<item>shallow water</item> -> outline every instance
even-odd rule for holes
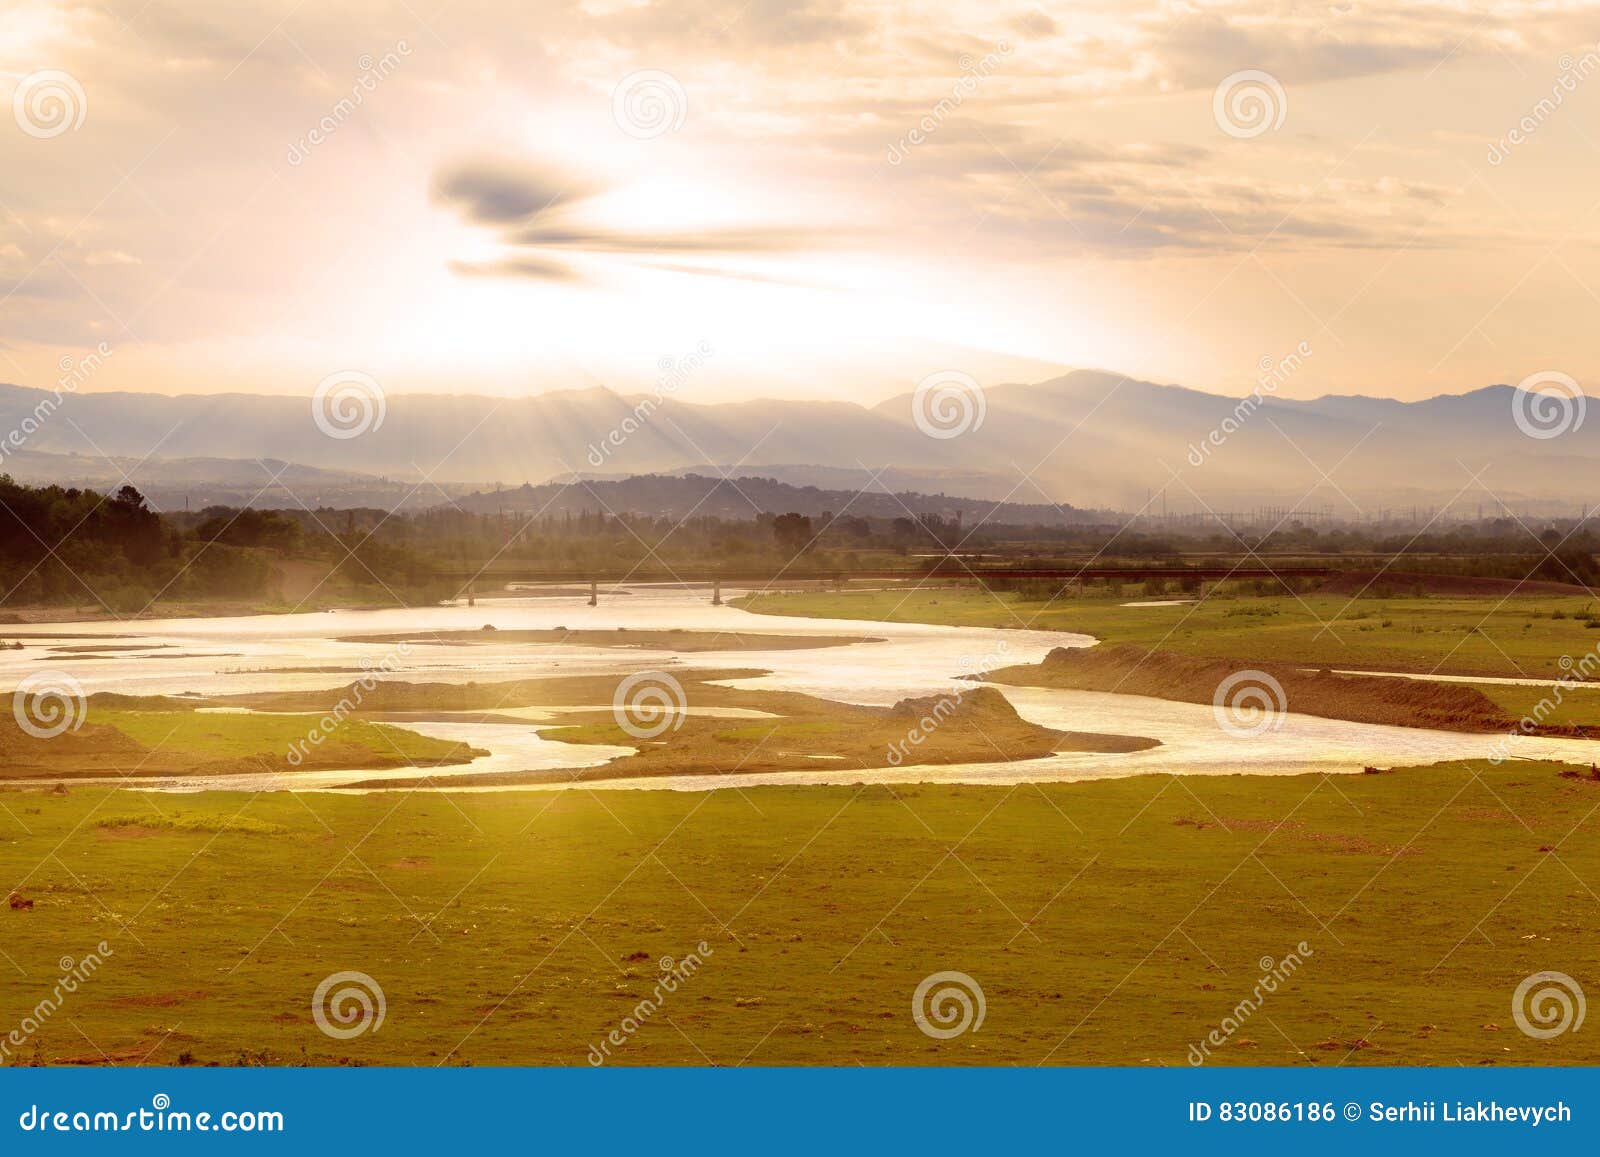
[[[485,600],[479,606],[5,628],[26,647],[0,652],[0,688],[9,689],[28,673],[55,669],[73,675],[86,690],[198,696],[343,686],[368,668],[397,679],[454,683],[542,676],[721,667],[760,668],[772,673],[735,686],[798,691],[844,702],[873,705],[970,686],[959,676],[995,666],[1036,662],[1055,646],[1091,646],[1088,636],[1050,632],[760,616],[710,602],[707,591],[635,586],[590,608],[581,594]],[[1244,738],[1221,730],[1209,706],[1106,693],[1002,687],[1024,718],[1060,729],[1152,736],[1162,747],[1128,754],[1073,753],[1024,762],[931,767],[830,768],[798,758],[793,772],[752,775],[673,777],[602,782],[607,788],[692,790],[773,783],[948,782],[1003,784],[1090,779],[1153,772],[1192,774],[1358,773],[1367,764],[1381,767],[1490,756],[1500,749],[1513,758],[1555,758],[1588,763],[1598,749],[1588,741],[1476,735],[1351,723],[1289,713],[1276,729]],[[206,780],[138,781],[137,787],[159,790],[323,790],[374,778],[393,780],[505,771],[571,769],[622,755],[630,749],[556,743],[539,736],[564,709],[529,708],[503,712],[528,723],[439,720],[403,724],[428,736],[464,741],[493,753],[468,765],[415,770],[374,769]],[[337,641],[342,636],[482,628],[487,623],[501,630],[542,628],[723,631],[771,634],[872,636],[883,641],[807,650],[678,652],[624,647],[503,643],[420,645]],[[164,650],[88,653],[72,649],[97,640],[112,646],[147,644]]]

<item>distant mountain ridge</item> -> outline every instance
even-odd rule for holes
[[[515,485],[574,475],[628,475],[724,469],[744,474],[787,471],[845,471],[861,479],[888,465],[925,490],[940,478],[961,479],[968,496],[1130,510],[1165,502],[1172,510],[1235,509],[1270,503],[1349,516],[1354,510],[1411,504],[1525,502],[1536,498],[1573,504],[1600,501],[1600,417],[1552,438],[1529,437],[1512,418],[1518,393],[1504,384],[1413,402],[1348,394],[1296,401],[1266,393],[1241,416],[1241,400],[1084,369],[1042,383],[995,385],[982,391],[982,420],[956,437],[930,437],[917,425],[912,392],[872,406],[786,400],[703,404],[643,395],[625,397],[602,388],[558,391],[516,399],[418,394],[390,396],[382,424],[354,438],[329,438],[313,423],[310,398],[240,394],[184,395],[113,393],[72,395],[25,440],[28,450],[142,458],[156,448],[162,458],[278,459],[320,469],[401,479]],[[0,385],[0,434],[18,427],[47,393]]]
[[[474,513],[554,517],[570,514],[638,514],[676,519],[698,516],[748,520],[762,514],[796,513],[816,517],[826,514],[887,519],[935,515],[948,522],[968,524],[976,522],[1062,526],[1096,521],[1096,514],[1066,505],[1006,503],[940,494],[799,486],[749,473],[733,478],[689,473],[682,475],[651,475],[612,480],[577,479],[477,493],[454,499],[451,506]]]

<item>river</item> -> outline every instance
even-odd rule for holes
[[[712,605],[706,591],[666,587],[632,587],[602,594],[595,608],[580,596],[498,598],[429,608],[5,627],[3,634],[26,645],[0,652],[0,688],[11,689],[27,674],[47,669],[70,673],[89,694],[99,691],[204,697],[259,691],[334,688],[376,668],[408,681],[453,682],[710,667],[760,668],[771,673],[734,686],[796,691],[844,702],[873,705],[960,688],[962,674],[1002,665],[1037,662],[1053,647],[1093,645],[1088,636],[1052,632],[782,617]],[[1080,780],[1145,773],[1224,774],[1351,773],[1370,765],[1383,767],[1489,756],[1502,746],[1511,757],[1591,762],[1597,747],[1588,741],[1458,733],[1352,723],[1287,712],[1276,729],[1241,737],[1220,729],[1209,706],[1106,693],[1001,687],[1023,717],[1058,729],[1149,736],[1163,746],[1130,754],[1069,753],[1026,762],[850,769],[814,765],[783,773],[586,781],[584,788],[700,790],[774,783],[949,782],[999,784]],[[367,779],[443,778],[454,774],[587,767],[630,750],[553,742],[539,735],[559,714],[541,709],[526,712],[528,722],[488,723],[447,718],[404,725],[429,736],[465,741],[492,753],[470,764],[407,773],[380,769],[138,782],[146,791],[329,789]],[[412,645],[407,648],[359,636],[482,629],[485,625],[504,631],[521,629],[722,631],[774,635],[870,636],[874,641],[817,649],[701,651],[690,653],[633,647],[499,642]]]

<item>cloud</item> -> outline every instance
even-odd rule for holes
[[[572,282],[585,279],[569,262],[571,255],[606,255],[640,265],[657,256],[736,257],[786,254],[817,249],[825,239],[817,230],[786,227],[704,227],[679,231],[622,229],[602,224],[564,224],[559,221],[582,202],[607,189],[586,177],[504,159],[455,162],[437,172],[433,184],[436,200],[454,210],[466,223],[494,228],[503,247],[501,256],[485,261],[452,261],[449,269],[460,276],[503,277]],[[787,284],[786,279],[743,270],[649,263],[651,269]]]
[[[500,160],[473,160],[452,163],[438,172],[434,182],[434,193],[439,200],[454,207],[465,219],[474,224],[501,226],[520,223],[588,197],[591,191],[587,184],[573,175]]]
[[[533,247],[554,247],[616,253],[738,254],[784,253],[816,248],[820,235],[811,230],[777,228],[743,229],[710,228],[687,232],[665,232],[643,233],[633,231],[536,226],[510,234],[509,240],[515,244]]]
[[[1042,38],[1054,35],[1058,30],[1058,23],[1040,8],[1034,8],[1011,19],[1010,24],[1011,28],[1023,36]]]
[[[528,255],[518,255],[481,263],[454,261],[449,264],[450,272],[469,277],[504,277],[556,282],[571,282],[583,280],[581,276],[572,266]]]

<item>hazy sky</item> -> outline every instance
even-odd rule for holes
[[[1249,389],[1263,360],[1312,349],[1281,394],[1366,393],[1415,398],[1558,370],[1587,383],[1600,367],[1593,338],[1600,301],[1600,3],[904,3],[893,0],[588,0],[584,2],[96,0],[85,4],[0,0],[0,380],[47,387],[61,364],[104,341],[112,352],[86,388],[308,393],[331,372],[371,373],[387,389],[515,393],[598,384],[633,392],[654,383],[663,360],[710,349],[679,396],[707,400],[773,395],[876,401],[947,369],[993,384],[1086,365],[1233,393]]]

